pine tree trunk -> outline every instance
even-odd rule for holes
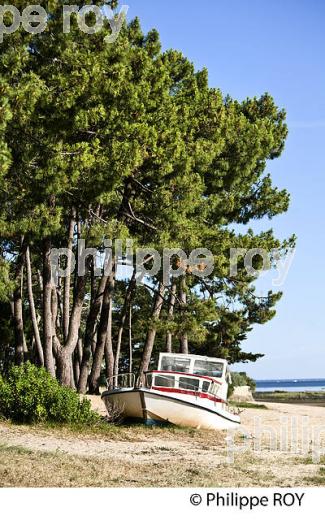
[[[106,371],[106,375],[109,389],[113,388],[114,363],[113,343],[112,338],[112,305],[110,305],[109,312],[108,324],[106,340],[105,345],[105,353]]]
[[[181,279],[180,289],[179,293],[181,305],[181,313],[185,310],[187,303],[186,283],[185,276]],[[181,353],[186,354],[188,354],[188,336],[186,332],[185,332],[181,335],[180,340],[180,347]]]
[[[24,259],[26,250],[26,246],[23,238],[22,237],[20,251],[17,260],[15,271],[15,282],[16,286],[13,293],[13,299],[11,309],[12,309],[13,323],[15,338],[15,360],[16,364],[20,364],[24,362],[25,354],[26,350],[27,350],[24,332],[23,309],[22,293],[23,285],[23,279]]]
[[[30,312],[32,324],[34,336],[37,353],[39,362],[41,366],[44,366],[44,357],[42,344],[40,334],[37,318],[34,299],[32,281],[32,272],[30,254],[30,248],[27,246],[25,258],[26,259],[27,277],[27,289],[28,293],[29,305]]]
[[[74,293],[74,300],[71,315],[69,326],[69,331],[68,335],[67,340],[63,348],[68,351],[71,357],[76,347],[79,337],[79,332],[81,320],[83,303],[84,302],[86,282],[86,275],[77,277],[76,285]]]
[[[43,331],[44,339],[43,337],[44,353],[44,364],[46,368],[53,377],[55,377],[55,372],[53,354],[53,342],[52,319],[51,303],[52,295],[52,282],[50,258],[51,248],[51,239],[45,238],[43,244]]]
[[[75,374],[74,371],[74,353],[73,353],[71,361],[70,378],[70,385],[69,385],[72,389],[76,390]]]
[[[76,220],[76,212],[73,207],[69,222],[68,239],[68,251],[66,267],[67,273],[64,279],[64,286],[63,309],[63,332],[65,341],[67,340],[69,332],[70,308],[70,292],[71,276],[72,254],[74,231]]]
[[[103,275],[101,279],[99,285],[95,298],[92,304],[88,315],[86,327],[85,339],[79,380],[78,385],[78,389],[79,393],[85,394],[87,390],[88,380],[90,369],[90,364],[92,353],[92,346],[96,339],[97,320],[101,310],[106,284],[107,286],[108,276]],[[95,353],[96,348],[94,348]]]
[[[143,351],[142,358],[139,370],[138,380],[138,384],[142,383],[144,379],[144,373],[148,370],[151,359],[152,352],[154,345],[156,334],[156,328],[153,326],[148,329],[146,340]],[[152,313],[152,318],[159,319],[164,300],[163,296],[165,291],[165,286],[160,282],[157,294],[156,293],[155,301]]]
[[[171,291],[169,304],[168,315],[169,320],[172,320],[174,312],[174,309],[176,297],[176,293],[177,287],[175,282],[173,282],[171,287]],[[173,337],[171,332],[167,330],[166,341],[166,352],[172,352],[172,341]]]
[[[76,384],[76,387],[78,387],[80,378],[80,372],[83,353],[82,342],[82,338],[79,338],[78,341],[77,347],[74,353],[73,358],[73,362],[74,380]]]
[[[118,333],[116,352],[115,356],[114,371],[114,376],[118,376],[119,370],[119,362],[121,349],[122,339],[124,328],[128,314],[128,310],[131,304],[132,295],[136,285],[136,270],[134,269],[126,294],[123,307]]]
[[[115,276],[116,272],[115,259],[114,259],[111,271],[112,271],[107,281],[104,293],[103,301],[97,339],[97,344],[93,359],[92,367],[89,379],[89,393],[94,394],[99,394],[99,382],[102,363],[105,351],[105,346],[107,338],[107,335],[111,335],[112,320],[110,320],[110,315],[115,284]]]
[[[73,370],[72,363],[72,356],[68,352],[61,348],[58,353],[56,358],[57,364],[57,376],[60,382],[63,386],[72,387],[71,375]]]
[[[19,365],[24,362],[25,343],[24,331],[23,314],[22,297],[21,284],[18,285],[20,286],[15,289],[13,297],[13,315],[15,338],[15,363]]]
[[[133,371],[133,351],[132,332],[132,305],[130,305],[129,308],[129,372],[132,373]]]

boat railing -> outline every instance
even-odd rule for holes
[[[131,372],[129,373],[124,373],[112,376],[106,380],[107,384],[108,389],[125,388],[133,388],[135,385],[135,374]]]

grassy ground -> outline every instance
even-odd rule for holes
[[[325,486],[325,465],[324,467],[320,467],[317,474],[314,476],[306,480],[306,485]]]
[[[325,484],[325,456],[315,465],[310,458],[277,451],[271,452],[266,445],[257,453],[250,448],[240,451],[246,440],[236,433],[236,446],[238,450],[231,464],[227,458],[226,432],[202,431],[172,427],[118,426],[101,425],[91,428],[81,428],[42,426],[20,426],[0,422],[0,482],[2,487],[195,487],[320,486]],[[247,414],[262,413],[268,417],[272,410],[246,410]]]
[[[226,474],[226,469],[216,478],[215,468],[202,467],[198,464],[182,463],[175,465],[168,462],[163,463],[155,462],[154,457],[151,463],[124,463],[93,457],[74,457],[63,454],[41,453],[18,447],[9,447],[1,446],[0,451],[0,469],[2,486],[11,487],[53,487],[146,487],[155,486],[159,487],[210,486],[220,485],[225,482],[230,484],[239,485],[243,477],[247,478],[248,469],[232,469],[231,479]],[[250,485],[257,485],[259,481],[259,475],[254,471],[250,476]]]
[[[233,401],[229,401],[230,406],[241,408],[261,409],[267,409],[267,406],[265,405],[254,402],[249,402]]]
[[[26,425],[22,425],[16,424],[10,421],[0,422],[0,436],[1,434],[1,425],[5,425],[5,427],[23,433],[27,433],[38,435],[49,436],[54,435],[58,438],[73,438],[77,440],[102,440],[130,442],[154,441],[158,440],[167,441],[176,439],[179,441],[186,440],[205,441],[222,444],[224,437],[222,432],[198,430],[191,428],[182,428],[169,424],[162,426],[148,426],[141,423],[116,425],[103,421],[93,425],[81,424],[70,424],[46,423]]]
[[[220,487],[325,486],[325,430],[322,436],[321,447],[323,456],[316,462],[312,460],[313,450],[311,445],[307,442],[307,452],[303,451],[304,421],[308,419],[309,440],[317,429],[323,431],[325,423],[325,408],[321,406],[309,406],[305,404],[287,404],[281,400],[274,404],[254,403],[246,406],[242,403],[231,403],[240,408],[242,427],[233,437],[228,432],[189,429],[172,426],[162,427],[149,427],[142,425],[129,425],[115,426],[102,422],[92,426],[16,425],[9,422],[0,421],[0,486],[5,487],[193,487]],[[259,446],[254,446],[258,429],[262,429]],[[270,443],[270,430],[276,436],[276,446]],[[234,449],[233,461],[229,456],[232,438]],[[94,407],[102,404],[94,400]],[[284,439],[286,448],[281,444]]]

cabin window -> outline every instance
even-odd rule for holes
[[[164,371],[188,373],[190,368],[190,359],[188,358],[180,358],[169,356],[163,356],[162,358],[160,370]]]
[[[209,361],[203,360],[195,360],[194,367],[194,374],[198,375],[214,377],[222,377],[224,367],[223,363]]]
[[[209,381],[204,381],[202,385],[202,392],[207,393],[209,391],[210,383]]]
[[[174,376],[164,375],[156,375],[155,378],[155,386],[166,387],[174,387],[175,385],[175,378]]]
[[[179,388],[184,389],[195,391],[198,391],[199,389],[199,383],[200,383],[199,379],[190,378],[184,377],[180,377],[179,380]]]
[[[221,386],[215,383],[214,382],[211,386],[210,391],[211,394],[216,395],[217,395],[220,387]]]

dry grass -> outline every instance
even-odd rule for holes
[[[321,466],[318,470],[317,474],[313,476],[308,478],[308,477],[304,479],[304,485],[309,486],[311,485],[319,487],[320,486],[325,486],[325,466]]]
[[[93,440],[98,439],[134,442],[164,440],[175,440],[175,435],[179,441],[184,440],[193,440],[223,444],[225,437],[225,433],[220,431],[209,431],[190,428],[181,428],[173,425],[159,426],[148,426],[140,423],[136,424],[126,424],[116,425],[108,423],[104,421],[100,423],[92,425],[75,425],[53,424],[49,423],[29,425],[17,424],[7,421],[0,420],[0,432],[2,426],[15,432],[28,433],[46,437],[55,435],[58,438],[71,438],[72,434],[74,439]]]
[[[174,432],[172,440],[164,438],[168,431],[158,431],[164,436],[160,442],[147,440],[130,443],[126,441],[96,441],[104,444],[106,451],[97,455],[72,455],[59,449],[55,451],[42,451],[42,446],[34,449],[18,446],[0,445],[0,481],[2,487],[213,487],[296,486],[300,485],[315,486],[324,485],[323,466],[311,464],[308,458],[286,456],[280,453],[275,455],[268,452],[254,453],[249,450],[245,453],[236,455],[234,463],[230,464],[226,462],[225,444],[218,441],[212,445],[202,442],[205,435],[211,444],[210,432],[178,432],[180,436]],[[60,441],[78,442],[70,432],[68,436],[61,431]],[[79,442],[85,439],[79,434]],[[273,461],[270,465],[270,455]]]
[[[35,452],[24,448],[0,446],[0,474],[2,487],[211,487],[230,486],[239,487],[243,485],[248,486],[271,486],[280,484],[262,464],[257,470],[257,461],[251,457],[241,457],[237,463],[231,466],[222,464],[209,466],[185,461],[178,461],[174,464],[171,452],[170,459],[165,462],[156,462],[156,457],[149,463],[125,463],[93,457],[74,457],[61,453]]]

